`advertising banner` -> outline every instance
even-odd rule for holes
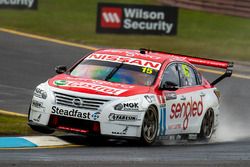
[[[96,32],[99,33],[117,33],[130,34],[128,33],[135,34],[149,34],[170,35],[177,35],[177,26],[178,8],[174,7],[161,6],[143,5],[118,4],[110,3],[98,3],[97,17]]]
[[[21,9],[37,9],[38,5],[38,0],[0,0],[0,9],[2,8],[6,8]]]

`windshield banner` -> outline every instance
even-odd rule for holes
[[[112,55],[104,54],[92,54],[85,59],[88,60],[88,59],[97,60],[107,61],[116,62],[120,62],[126,64],[134,65],[138,66],[147,67],[157,70],[159,70],[161,65],[160,63],[146,60],[139,59],[128,57]]]

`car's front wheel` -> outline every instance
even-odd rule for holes
[[[205,114],[202,121],[201,128],[200,132],[198,136],[200,140],[204,140],[209,141],[213,133],[214,127],[214,113],[212,109],[209,109]]]
[[[154,143],[156,139],[157,135],[158,127],[158,119],[157,110],[152,106],[150,106],[146,112],[144,118],[142,125],[141,136],[141,143],[144,145],[150,145]]]

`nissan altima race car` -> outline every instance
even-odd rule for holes
[[[56,130],[60,130],[82,134],[88,136],[106,136],[112,138],[136,139],[145,145],[149,145],[154,143],[156,139],[162,139],[176,135],[183,136],[195,135],[197,140],[209,140],[218,124],[218,120],[220,112],[219,104],[220,92],[214,85],[223,79],[232,75],[233,63],[208,59],[200,58],[144,49],[137,50],[115,49],[102,49],[89,54],[85,56],[69,69],[65,66],[60,66],[56,67],[57,75],[36,87],[29,110],[28,123],[31,128],[37,131],[45,133],[52,133]],[[207,81],[197,70],[194,64],[225,69],[225,73],[212,82]]]

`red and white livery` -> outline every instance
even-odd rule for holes
[[[61,130],[78,133],[89,136],[103,136],[123,138],[139,139],[144,144],[149,145],[154,143],[156,139],[165,139],[169,136],[173,136],[177,135],[187,139],[191,136],[196,136],[196,140],[209,140],[218,123],[219,112],[219,91],[214,85],[226,77],[231,77],[232,71],[233,63],[162,52],[143,49],[137,50],[115,49],[102,49],[85,56],[72,67],[68,69],[64,66],[59,66],[55,69],[58,75],[39,85],[35,89],[29,112],[28,123],[32,129],[45,133],[52,133],[56,130]],[[193,64],[227,69],[225,73],[214,81],[210,83],[199,73]]]

